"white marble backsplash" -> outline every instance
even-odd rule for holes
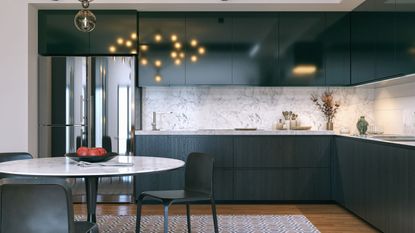
[[[292,111],[298,115],[302,126],[312,126],[312,130],[324,130],[326,126],[324,116],[316,107],[310,99],[312,93],[322,94],[327,88],[311,87],[260,87],[238,86],[194,86],[192,87],[153,87],[143,88],[143,130],[151,130],[152,112],[158,112],[158,125],[163,130],[225,129],[248,127],[269,130],[274,128],[277,121],[283,118],[282,111]],[[349,128],[352,133],[356,132],[355,126],[359,116],[365,115],[369,123],[374,121],[373,109],[374,95],[374,89],[365,88],[340,87],[329,89],[334,90],[334,98],[339,101],[341,105],[334,121],[335,132],[344,127]]]

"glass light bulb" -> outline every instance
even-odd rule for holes
[[[131,37],[133,40],[137,39],[137,34],[136,33],[133,33],[132,32]]]
[[[148,60],[146,58],[142,58],[140,61],[140,63],[144,66],[146,66],[148,64]]]
[[[162,81],[162,77],[160,75],[156,75],[154,78],[157,83],[160,83]]]
[[[160,42],[162,40],[162,36],[160,34],[156,34],[154,37],[154,38],[156,42]]]
[[[204,47],[200,47],[198,50],[199,54],[203,55],[203,53],[204,55],[206,51]]]
[[[75,15],[74,20],[74,24],[77,29],[82,32],[90,32],[94,30],[96,25],[96,18],[94,14],[91,11],[84,9],[82,10],[81,10]]]
[[[140,50],[144,52],[148,50],[148,46],[146,45],[141,45],[140,48]]]
[[[181,62],[183,62],[179,59],[175,59],[174,63],[176,64],[174,65],[181,65]]]
[[[118,38],[117,41],[118,44],[121,45],[124,43],[124,39],[122,38]]]
[[[198,41],[196,39],[192,39],[190,43],[192,47],[196,47],[198,45]]]
[[[173,42],[177,41],[178,38],[177,35],[173,34],[171,37],[171,39]]]
[[[174,46],[176,49],[180,49],[182,47],[181,43],[177,42],[174,44]]]
[[[114,46],[110,46],[109,49],[110,52],[112,53],[116,52],[116,47]]]
[[[127,47],[131,47],[132,46],[132,42],[128,40],[127,42],[126,40],[126,45]]]
[[[179,57],[183,59],[184,57],[185,59],[185,53],[184,52],[180,52]]]
[[[197,62],[198,58],[196,55],[192,55],[191,58],[192,63],[193,62]]]
[[[177,53],[178,52],[173,51],[172,53],[171,51],[171,56],[172,58],[176,58],[178,56]]]
[[[161,67],[162,65],[162,61],[160,60],[156,60],[154,63],[155,66],[157,67]]]

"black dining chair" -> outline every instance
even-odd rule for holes
[[[88,222],[75,222],[74,217],[71,191],[64,179],[52,178],[5,178],[0,181],[0,204],[1,208],[0,215],[0,232],[3,233],[98,233],[98,228],[96,224]]]
[[[137,201],[137,210],[136,233],[140,233],[141,214],[142,202],[145,197],[149,197],[158,200],[163,204],[164,210],[164,233],[168,233],[168,209],[171,204],[176,203],[186,203],[187,223],[188,232],[191,233],[190,208],[190,203],[197,201],[210,201],[211,205],[214,225],[214,229],[215,233],[219,233],[215,201],[213,193],[214,158],[209,155],[201,153],[190,153],[187,159],[185,170],[185,185],[184,190],[147,191],[140,194]]]
[[[0,163],[9,161],[18,160],[22,160],[31,159],[33,158],[32,155],[26,152],[7,152],[3,153],[0,153]],[[13,175],[0,174],[0,180],[1,178],[12,177],[17,177]]]

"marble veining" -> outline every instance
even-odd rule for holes
[[[180,160],[167,158],[136,156],[118,156],[107,162],[111,163],[117,162],[124,163],[133,163],[133,166],[90,166],[86,167],[78,166],[76,162],[68,158],[63,157],[45,158],[40,158],[28,160],[21,160],[5,162],[0,164],[0,173],[12,174],[19,175],[40,176],[69,177],[101,176],[114,176],[131,175],[141,173],[147,173],[177,169],[184,166],[184,162]]]
[[[311,93],[321,94],[328,88],[312,87],[261,87],[239,86],[193,86],[191,87],[151,87],[143,88],[143,130],[151,130],[152,112],[158,112],[158,125],[163,130],[225,129],[242,128],[256,128],[266,130],[273,130],[278,120],[283,118],[282,111],[293,111],[299,115],[299,120],[303,126],[311,126],[313,131],[321,131],[326,129],[326,123],[323,115],[310,100]],[[369,122],[373,121],[373,112],[374,90],[370,89],[347,87],[331,88],[335,92],[334,97],[342,104],[334,121],[335,132],[344,127],[350,128],[351,133],[357,132],[355,125],[360,115],[365,115]]]

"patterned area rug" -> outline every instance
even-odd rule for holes
[[[303,215],[218,215],[219,233],[315,233],[319,232],[315,226]],[[134,233],[135,227],[135,216],[116,216],[106,215],[97,217],[100,233]],[[192,232],[197,233],[214,233],[212,216],[208,215],[191,215]],[[143,216],[141,224],[141,233],[163,233],[163,220],[162,216]],[[169,232],[176,233],[187,233],[187,225],[185,216],[174,216],[169,216]],[[86,216],[76,216],[75,220],[83,220]]]

